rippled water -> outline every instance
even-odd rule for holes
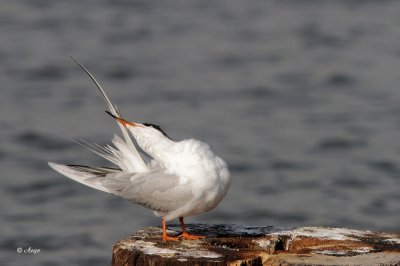
[[[0,265],[106,265],[110,263],[112,243],[144,226],[159,224],[159,220],[148,210],[107,194],[84,187],[56,173],[47,166],[47,161],[101,165],[106,162],[53,132],[106,145],[118,129],[104,112],[105,106],[99,94],[85,75],[68,57],[74,56],[87,66],[107,89],[111,98],[129,119],[159,124],[175,139],[194,137],[210,143],[215,151],[229,163],[233,178],[229,194],[217,209],[201,216],[189,218],[187,222],[238,223],[254,225],[297,226],[337,226],[361,229],[400,231],[400,144],[400,90],[398,85],[400,64],[400,3],[396,1],[245,1],[62,1],[27,0],[0,3],[0,85],[1,135],[0,158],[1,174]],[[38,254],[17,254],[17,247],[40,249]]]

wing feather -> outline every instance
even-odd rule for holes
[[[181,184],[181,180],[179,176],[173,174],[169,174],[159,171],[145,173],[133,174],[132,173],[129,179],[119,174],[109,174],[104,180],[102,186],[117,195],[130,201],[141,205],[151,209],[157,212],[167,213],[180,208],[183,206],[193,198],[192,191],[189,183]]]
[[[63,165],[49,162],[49,164],[53,169],[66,176],[80,183],[96,189],[116,195],[160,213],[168,213],[176,210],[184,206],[193,199],[191,184],[187,182],[183,182],[179,176],[172,174],[167,174],[161,171],[157,171],[142,173],[128,173],[116,168],[94,167],[79,165]]]
[[[102,191],[109,193],[113,193],[103,186],[101,181],[109,174],[118,171],[117,169],[95,168],[90,167],[86,166],[76,165],[64,165],[48,162],[49,166],[53,168],[56,171],[73,180],[85,185],[96,189]]]

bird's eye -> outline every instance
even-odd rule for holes
[[[161,128],[160,126],[153,124],[148,123],[144,123],[142,124],[148,127],[151,127],[159,131],[166,137],[172,140]]]

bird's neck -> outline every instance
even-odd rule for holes
[[[175,143],[175,142],[167,138],[149,138],[144,136],[138,135],[136,136],[135,136],[138,143],[141,148],[147,153],[155,159],[160,162],[164,160],[168,155]]]

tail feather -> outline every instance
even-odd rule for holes
[[[147,165],[145,161],[137,149],[130,136],[128,131],[125,126],[120,123],[118,123],[123,135],[124,139],[123,145],[128,149],[125,149],[126,157],[130,162],[130,170],[137,172],[146,172],[149,170]],[[102,95],[110,111],[113,115],[117,117],[121,117],[120,113],[117,108],[113,105],[102,87],[90,72],[78,61],[75,58],[71,57],[86,73],[94,83]],[[95,149],[91,149],[92,151],[101,156],[114,163],[116,162],[113,160],[114,156],[103,152],[104,151],[99,151]],[[114,153],[115,149],[110,152]]]

